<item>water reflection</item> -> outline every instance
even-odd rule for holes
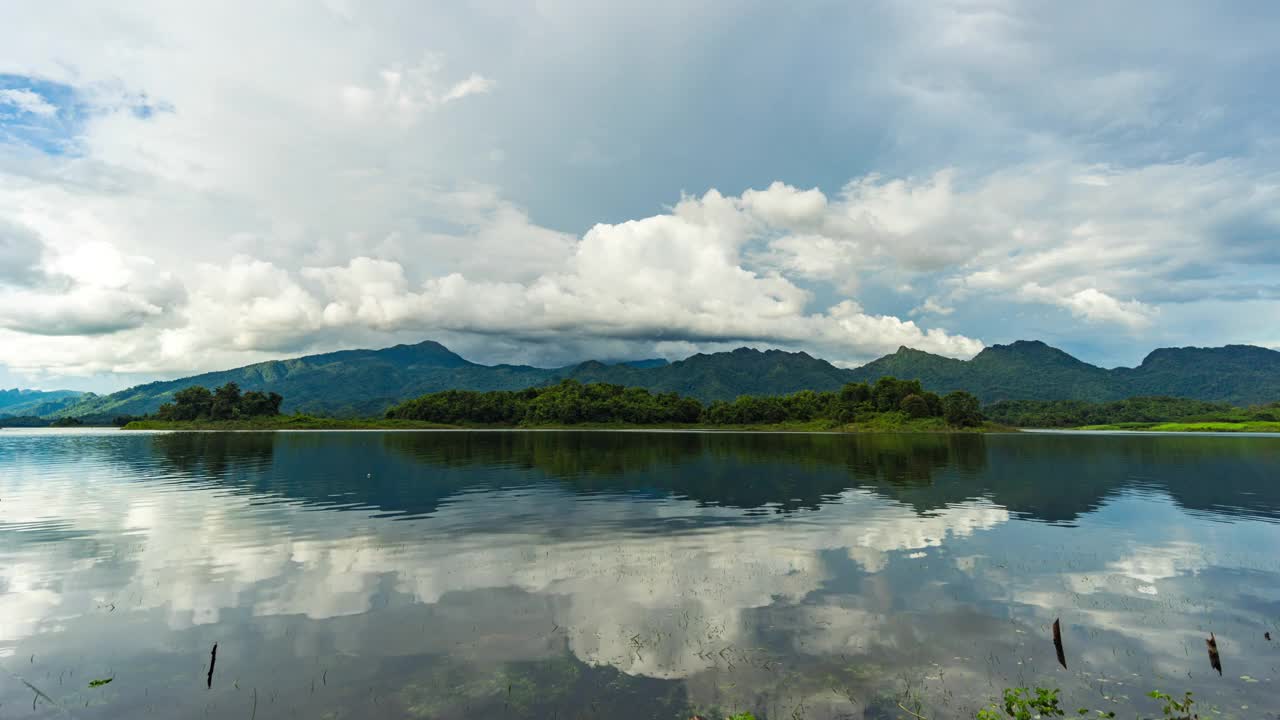
[[[631,433],[7,434],[0,435],[0,713],[57,717],[61,710],[33,697],[25,679],[78,717],[235,715],[266,717],[678,717],[694,709],[750,709],[769,717],[897,717],[904,696],[924,701],[931,717],[963,717],[1004,685],[1051,681],[1077,701],[1126,711],[1148,689],[1189,690],[1242,718],[1271,702],[1277,650],[1261,637],[1280,614],[1277,562],[1280,444],[1268,439],[1028,436],[876,436]],[[1212,629],[1223,649],[1226,677],[1209,676],[1202,640]],[[1058,669],[1047,629],[1061,615],[1071,671]],[[218,677],[207,692],[200,665],[219,642]],[[96,676],[117,678],[103,689],[86,686]]]

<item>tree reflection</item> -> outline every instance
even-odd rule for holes
[[[702,504],[781,513],[816,509],[854,488],[873,492],[928,514],[953,504],[984,497],[1027,518],[1067,524],[1099,507],[1109,497],[1132,488],[1164,487],[1185,508],[1278,517],[1280,488],[1267,480],[1280,465],[1280,443],[1256,439],[1194,437],[938,434],[826,434],[478,431],[393,433],[180,433],[154,436],[154,453],[175,475],[200,482],[234,483],[252,491],[277,494],[315,504],[375,508],[391,513],[420,515],[434,512],[442,500],[463,491],[554,484],[580,494],[645,494],[686,498]],[[1203,467],[1214,467],[1214,483],[1205,483]]]

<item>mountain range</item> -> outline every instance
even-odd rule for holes
[[[1143,395],[1169,395],[1244,405],[1280,401],[1280,352],[1255,346],[1233,345],[1216,348],[1166,348],[1153,351],[1135,368],[1103,369],[1036,340],[988,347],[969,360],[952,359],[904,347],[859,368],[841,368],[803,352],[741,348],[734,351],[695,355],[680,361],[647,360],[627,363],[586,362],[554,369],[505,364],[488,366],[466,360],[439,343],[429,341],[377,350],[350,350],[254,364],[245,367],[141,385],[111,394],[56,399],[36,413],[0,409],[0,414],[93,417],[152,413],[176,391],[191,385],[213,387],[234,381],[243,389],[270,390],[284,395],[284,410],[343,416],[378,415],[394,403],[426,393],[449,389],[510,390],[553,383],[569,377],[584,382],[607,382],[687,395],[703,401],[726,400],[745,394],[778,394],[806,390],[833,390],[849,382],[872,382],[884,375],[920,380],[927,389],[940,393],[967,389],[986,403],[1012,399],[1041,400],[1073,399],[1100,401]]]
[[[77,403],[84,394],[78,391],[62,390],[47,391],[13,388],[15,389],[0,389],[0,416],[34,416],[49,415]]]

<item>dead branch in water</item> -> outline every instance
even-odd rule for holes
[[[212,679],[216,663],[216,659],[217,643],[215,642],[211,650],[211,655],[210,664],[207,676],[207,688],[211,689],[212,685]]]
[[[909,714],[920,720],[928,720],[923,716],[918,714],[903,706],[901,702],[898,702],[897,705],[900,709]]]

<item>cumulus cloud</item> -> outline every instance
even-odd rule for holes
[[[393,260],[357,256],[344,265],[305,267],[295,272],[242,255],[225,266],[207,268],[187,310],[190,326],[169,334],[185,338],[182,346],[194,351],[200,343],[229,344],[246,349],[285,349],[314,337],[356,327],[395,331],[455,331],[532,338],[660,339],[693,342],[761,341],[817,344],[861,356],[879,353],[907,344],[950,355],[970,356],[983,347],[979,342],[891,317],[866,314],[853,302],[843,301],[823,312],[806,312],[811,295],[777,273],[759,274],[743,268],[740,251],[750,237],[751,221],[734,200],[712,191],[700,198],[686,198],[669,213],[616,225],[597,225],[574,245],[560,267],[522,282],[472,279],[459,272],[412,281],[402,264]]]
[[[776,226],[791,227],[817,223],[822,220],[827,208],[827,197],[817,188],[799,190],[780,181],[776,181],[763,191],[749,189],[743,193],[740,203],[757,217]]]
[[[1070,163],[1008,168],[992,174],[960,179],[954,171],[942,171],[928,177],[888,180],[874,175],[849,183],[810,235],[784,235],[770,242],[762,261],[805,276],[832,278],[859,272],[870,278],[931,278],[941,290],[918,307],[915,314],[945,315],[957,303],[981,296],[1059,306],[1082,320],[1138,330],[1151,326],[1159,313],[1158,303],[1141,300],[1143,294],[1158,300],[1202,299],[1204,294],[1232,293],[1237,270],[1222,262],[1223,255],[1237,254],[1268,262],[1261,245],[1239,243],[1230,231],[1234,218],[1249,217],[1268,226],[1253,233],[1280,233],[1280,222],[1269,221],[1256,203],[1260,195],[1280,199],[1278,187],[1247,164],[1231,161],[1154,165],[1136,169],[1081,167]],[[1168,286],[1199,272],[1208,272],[1216,281],[1192,298],[1170,297]]]

